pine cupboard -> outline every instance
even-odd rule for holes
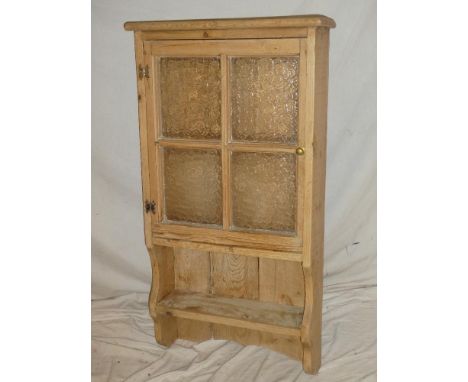
[[[317,373],[321,363],[321,330],[328,67],[329,32],[335,25],[333,19],[317,15],[238,19],[126,22],[125,29],[134,33],[138,98],[145,240],[152,264],[152,283],[148,307],[155,324],[155,336],[158,343],[168,346],[178,338],[200,341],[217,338],[267,347],[301,361],[306,372]]]

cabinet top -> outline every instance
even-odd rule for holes
[[[127,22],[123,25],[126,31],[162,31],[185,30],[222,29],[259,28],[277,28],[300,27],[319,27],[334,28],[336,25],[333,19],[322,15],[297,15],[293,16],[264,17],[246,18],[210,19],[175,20],[145,21]]]

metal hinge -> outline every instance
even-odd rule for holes
[[[156,210],[156,203],[154,201],[150,201],[146,200],[145,203],[145,212],[148,213],[151,211],[151,213],[155,214]]]
[[[140,80],[144,78],[149,78],[149,70],[148,65],[144,66],[144,67],[140,65],[139,67],[138,74]]]

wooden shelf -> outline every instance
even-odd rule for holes
[[[228,325],[237,327],[293,336],[300,337],[300,327],[303,315],[303,308],[299,307],[245,299],[220,297],[215,295],[208,294],[174,291],[158,303],[155,310],[159,313],[168,314],[176,317],[219,324]]]

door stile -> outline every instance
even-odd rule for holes
[[[220,56],[221,64],[221,124],[222,142],[221,146],[222,154],[222,176],[223,198],[223,230],[229,230],[231,223],[231,198],[230,175],[230,153],[228,145],[230,139],[229,122],[230,118],[229,117],[229,67],[227,55],[223,54]]]
[[[153,56],[145,51],[144,65],[148,67],[149,78],[144,78],[147,97],[147,117],[148,125],[147,134],[149,146],[148,150],[150,167],[149,172],[151,188],[151,200],[156,203],[156,212],[152,216],[154,224],[162,221],[163,215],[163,191],[161,154],[160,149],[158,144],[156,144],[160,129],[159,108],[160,103],[159,88],[159,58]]]
[[[135,32],[134,38],[135,48],[136,74],[138,98],[138,111],[139,125],[141,161],[142,193],[142,205],[144,221],[144,230],[145,244],[147,248],[152,248],[152,216],[145,212],[145,202],[151,199],[151,188],[150,173],[151,163],[149,160],[149,145],[147,131],[148,131],[147,108],[147,90],[143,79],[139,79],[139,71],[145,60],[144,44],[141,36],[141,32]]]

